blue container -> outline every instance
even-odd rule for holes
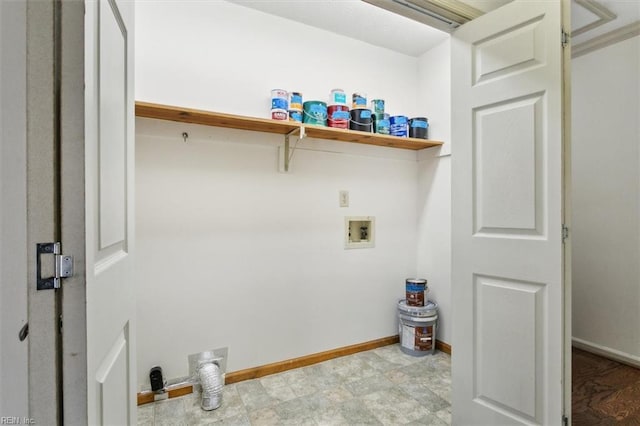
[[[394,136],[403,137],[408,137],[408,118],[405,116],[400,115],[396,116],[390,116],[390,134]]]
[[[300,122],[302,122],[303,114],[303,112],[298,110],[290,110],[289,113],[289,121]]]

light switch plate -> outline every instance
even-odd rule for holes
[[[341,190],[340,192],[339,190],[339,206],[342,207],[348,207],[349,205],[349,192],[345,190]]]

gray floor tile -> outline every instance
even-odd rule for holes
[[[361,399],[366,407],[385,425],[391,425],[406,424],[432,414],[429,410],[410,396],[396,388],[391,388],[364,396]]]
[[[346,383],[344,387],[351,393],[355,396],[362,396],[370,394],[379,391],[383,389],[387,389],[392,387],[395,385],[389,380],[381,375],[377,375],[373,376],[358,380]]]
[[[165,421],[173,421],[177,422],[186,420],[186,415],[183,398],[176,398],[155,402],[154,405],[154,415],[155,423],[158,424]]]
[[[349,426],[370,425],[396,425],[405,424],[441,426],[451,424],[450,390],[451,386],[450,357],[442,353],[420,357],[413,357],[401,352],[398,344],[331,360],[311,366],[226,386],[223,390],[223,402],[219,409],[207,412],[200,408],[200,393],[138,407],[138,426],[165,425],[233,425],[244,426],[293,425],[298,426],[311,425]]]
[[[154,404],[151,403],[143,405],[137,407],[137,416],[139,424],[143,422],[149,422],[153,423],[154,419],[154,411],[155,409]]]
[[[422,381],[411,381],[409,382],[398,385],[398,388],[402,390],[407,394],[417,401],[423,406],[427,408],[430,412],[434,413],[443,409],[450,407],[450,403],[449,402],[430,390],[429,383]]]
[[[374,414],[358,399],[353,399],[339,405],[340,413],[351,425],[383,425]]]
[[[245,407],[249,412],[264,408],[271,407],[279,401],[271,397],[266,390],[258,380],[251,380],[239,383],[235,386]]]
[[[198,425],[215,426],[250,426],[251,424],[248,418],[245,414],[229,417],[219,420],[208,423],[198,423]],[[190,423],[191,426],[195,423]]]

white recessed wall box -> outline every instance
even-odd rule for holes
[[[355,216],[351,217],[345,217],[345,249],[360,248],[373,248],[375,241],[375,217],[371,216]]]

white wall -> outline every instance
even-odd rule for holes
[[[640,37],[636,37],[574,59],[572,64],[573,200],[573,228],[572,237],[573,259],[573,337],[579,341],[640,362],[640,248],[640,81]]]
[[[418,99],[418,105],[421,110],[427,111],[430,124],[429,138],[446,142],[442,148],[422,150],[419,154],[417,203],[418,207],[417,245],[417,265],[418,275],[428,279],[429,297],[438,303],[439,309],[438,339],[450,343],[451,339],[451,188],[450,133],[451,129],[450,70],[450,41],[446,40],[421,56],[419,62],[419,81],[420,95]]]
[[[349,96],[354,91],[365,91],[370,97],[386,99],[388,113],[411,115],[418,113],[415,109],[415,84],[418,70],[415,58],[292,21],[223,1],[183,1],[178,2],[140,2],[136,7],[136,95],[138,100],[170,104],[259,117],[270,117],[270,90],[276,88],[302,92],[305,100],[327,100],[332,88],[342,88]]]
[[[23,417],[28,415],[27,350],[28,340],[19,343],[18,332],[27,321],[26,246],[26,87],[25,79],[26,67],[26,23],[24,2],[1,1],[0,7],[0,201],[0,416],[14,416]]]
[[[228,345],[230,372],[397,334],[395,302],[404,295],[404,278],[424,274],[445,299],[448,280],[448,246],[442,263],[422,261],[422,271],[417,270],[418,222],[428,238],[437,233],[439,242],[445,240],[448,230],[439,230],[425,215],[447,216],[448,159],[443,159],[435,177],[428,170],[430,159],[417,163],[417,152],[305,139],[294,155],[291,174],[277,174],[277,148],[281,136],[138,119],[137,142],[138,354],[139,384],[147,384],[149,367],[160,363],[169,379],[187,375],[187,354]],[[255,116],[268,116],[270,88],[278,87],[302,91],[306,99],[326,99],[332,87],[367,91],[370,97],[383,97],[390,113],[431,115],[419,101],[418,59],[225,2],[151,3],[139,2],[136,15],[136,99]],[[344,215],[372,215],[376,217],[376,248],[346,251],[343,247]],[[350,190],[350,208],[338,208],[338,190]],[[433,179],[440,189],[434,198],[426,197],[425,189]],[[438,248],[422,238],[421,251],[427,256]],[[180,135],[186,129],[191,136],[185,145]],[[418,190],[419,167],[422,190]]]

